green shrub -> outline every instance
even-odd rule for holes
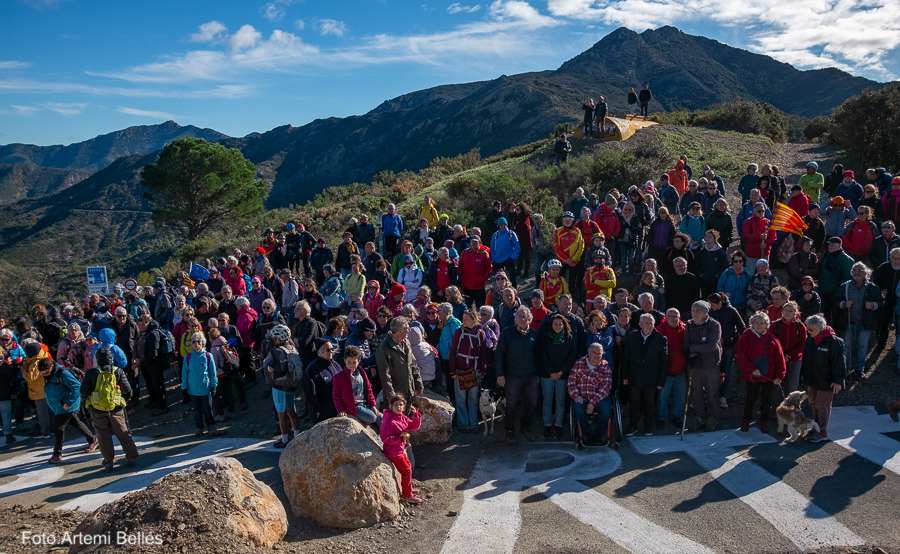
[[[860,166],[867,167],[882,167],[895,168],[900,167],[900,84],[893,84],[876,91],[868,88],[860,95],[849,99],[831,113],[832,125],[830,129],[831,140],[857,158]]]
[[[810,142],[827,142],[829,138],[829,134],[831,127],[831,118],[827,116],[819,116],[807,121],[803,129],[803,135],[806,140]]]

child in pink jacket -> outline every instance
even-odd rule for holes
[[[412,470],[410,462],[405,452],[406,441],[409,437],[409,432],[419,429],[421,422],[421,415],[415,408],[411,409],[411,418],[403,414],[406,404],[404,396],[397,394],[389,399],[389,410],[383,413],[383,420],[380,431],[380,436],[384,444],[383,449],[385,454],[401,474],[401,487],[403,500],[413,504],[418,504],[423,501],[416,495],[419,491],[411,487],[411,478]]]

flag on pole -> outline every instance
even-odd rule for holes
[[[778,202],[768,229],[784,231],[798,235],[802,235],[804,230],[808,228],[798,213],[783,203]]]
[[[191,263],[191,269],[189,275],[192,277],[199,279],[209,279],[210,273],[208,269],[196,263]]]

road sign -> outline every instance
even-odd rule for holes
[[[137,286],[136,280],[134,279],[128,278],[130,279],[125,280],[124,285],[125,290],[130,292],[135,290]]]
[[[108,280],[106,266],[96,266],[94,267],[87,267],[87,279],[89,294],[102,294],[104,295],[108,293]]]

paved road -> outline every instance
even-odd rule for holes
[[[419,536],[420,544],[443,545],[443,552],[470,552],[476,543],[483,552],[527,552],[592,549],[608,552],[783,552],[871,545],[900,551],[900,502],[900,426],[869,407],[835,408],[828,443],[779,444],[779,439],[754,429],[747,433],[729,430],[687,435],[682,442],[676,435],[632,438],[618,452],[602,447],[577,452],[569,442],[543,443],[511,450],[498,444],[485,449],[468,482],[458,490],[462,508],[451,528],[430,530],[434,536]],[[0,448],[0,505],[46,503],[56,508],[89,510],[146,485],[169,472],[211,455],[231,453],[267,483],[278,484],[277,453],[269,441],[234,438],[190,441],[185,437],[153,439],[142,436],[142,465],[131,473],[121,469],[110,477],[98,471],[99,454],[70,454],[64,466],[48,466],[49,446],[29,439],[11,448]],[[72,442],[66,449],[76,451],[83,443]]]

